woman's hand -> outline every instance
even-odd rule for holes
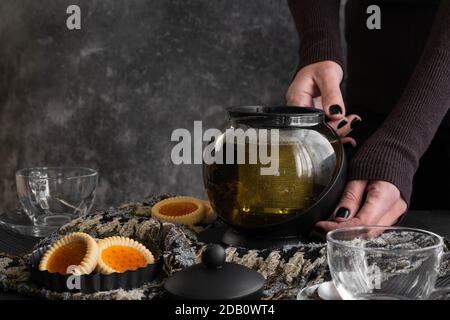
[[[316,224],[316,232],[326,232],[338,228],[363,225],[378,225],[389,226],[395,224],[401,216],[407,210],[407,205],[401,196],[397,187],[389,182],[376,180],[372,181],[362,180],[351,180],[347,185],[342,196],[339,204],[329,221],[322,221]]]
[[[328,124],[342,137],[343,143],[349,142],[355,145],[354,139],[346,136],[361,122],[361,118],[356,115],[345,116],[345,107],[340,87],[343,76],[343,71],[340,65],[332,61],[324,61],[309,65],[301,69],[296,75],[287,92],[286,97],[287,105],[321,108],[327,116],[329,120]]]

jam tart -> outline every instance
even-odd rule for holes
[[[187,197],[181,196],[179,197],[174,197],[165,199],[157,203],[152,207],[151,212],[153,218],[160,220],[169,222],[189,225],[193,225],[199,223],[205,218],[206,210],[205,206],[202,200],[197,199],[192,197]]]
[[[155,262],[154,258],[151,252],[144,246],[135,240],[124,237],[115,236],[107,238],[98,241],[99,254],[98,258],[96,271],[103,274],[109,274],[118,272],[120,273],[144,267]]]
[[[48,271],[49,273],[72,274],[79,275],[90,274],[96,267],[99,250],[97,243],[90,235],[80,232],[76,232],[65,236],[54,243],[46,252],[42,258],[39,265],[39,270],[44,271]]]

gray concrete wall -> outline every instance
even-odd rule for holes
[[[204,126],[219,127],[225,119],[224,108],[231,105],[250,104],[276,104],[284,102],[284,94],[296,63],[297,36],[285,0],[74,0],[0,0],[0,183],[1,209],[17,207],[14,173],[17,169],[30,166],[82,165],[99,169],[101,177],[96,204],[101,207],[139,199],[151,192],[166,192],[203,196],[201,165],[174,166],[170,160],[170,151],[174,144],[170,139],[172,130],[179,127],[193,128],[193,120],[204,120]],[[82,30],[70,32],[66,27],[66,7],[77,3],[82,9]]]

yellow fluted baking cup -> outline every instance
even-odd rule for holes
[[[112,236],[98,241],[99,254],[96,271],[103,274],[109,274],[117,272],[121,273],[124,272],[137,269],[148,265],[154,263],[154,258],[152,253],[142,244],[132,239],[124,237]]]
[[[39,266],[39,270],[43,271],[47,271],[51,273],[70,274],[80,275],[89,274],[95,269],[97,262],[98,252],[98,245],[94,238],[85,233],[80,232],[76,232],[67,235],[54,243],[41,259]]]
[[[205,215],[205,206],[202,201],[192,197],[171,197],[163,200],[157,203],[152,207],[151,211],[152,217],[157,219],[174,223],[184,224],[188,225],[192,225],[196,224],[200,222],[204,219]]]

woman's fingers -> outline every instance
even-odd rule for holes
[[[294,96],[290,96],[286,103],[288,107],[289,106],[309,107],[313,107],[313,103],[312,96],[304,92],[299,92]]]
[[[364,195],[365,190],[368,182],[365,180],[353,180],[348,182],[342,195],[339,203],[329,221],[321,221],[316,224],[316,230],[322,230],[325,232],[338,228],[342,225],[347,226],[357,225],[359,222],[352,219],[357,213],[361,205]]]
[[[393,225],[398,222],[399,218],[404,214],[407,208],[407,205],[404,200],[400,198],[390,210],[378,221],[377,225],[389,226]]]
[[[343,197],[340,202],[339,207],[334,216],[334,220],[318,222],[314,229],[315,234],[321,234],[322,236],[327,232],[339,228],[358,226],[378,225],[385,226],[389,226],[395,224],[407,208],[407,204],[401,197],[398,188],[389,182],[381,181],[374,181],[370,182],[364,181],[351,181],[346,188]],[[357,206],[359,198],[359,203],[363,203],[362,208],[354,210]],[[360,189],[366,183],[361,197]],[[371,236],[376,236],[378,231],[375,231]],[[347,210],[341,209],[344,205]],[[361,201],[365,196],[365,201]]]
[[[342,145],[343,144],[345,144],[349,143],[353,146],[351,147],[356,147],[357,145],[357,143],[355,139],[350,137],[345,137],[341,138]]]
[[[291,84],[287,92],[286,97],[286,104],[289,106],[295,106],[312,107],[314,106],[313,101],[314,96],[315,98],[315,84],[311,77],[307,77],[301,76],[301,74],[297,74],[296,78],[294,80]]]
[[[313,99],[320,96],[322,101],[318,104],[322,105],[325,112],[329,118],[335,120],[343,118],[345,114],[344,102],[340,88],[340,84],[343,78],[343,69],[339,64],[333,61],[327,60],[308,65],[300,69],[297,73],[286,94],[286,101],[288,105],[314,107]]]
[[[348,135],[352,130],[356,128],[360,125],[361,121],[361,119],[358,115],[352,114],[341,119],[328,122],[328,123],[336,132],[339,136],[344,137]]]
[[[317,83],[322,99],[323,109],[329,119],[334,120],[343,119],[345,116],[345,109],[344,102],[340,88],[340,80],[335,77],[324,78],[317,79]]]
[[[367,180],[353,180],[348,182],[341,197],[341,199],[333,215],[334,221],[345,221],[355,216],[359,209],[361,205],[367,184]]]
[[[318,109],[323,110],[322,97],[320,96],[313,98],[313,102],[314,108]]]
[[[404,212],[406,211],[407,207],[406,203],[400,198],[389,211],[384,214],[378,222],[373,225],[384,226],[391,226],[395,224],[399,219]],[[375,238],[382,234],[382,233],[384,229],[382,228],[374,228],[368,232],[368,234],[371,238]]]
[[[322,221],[317,223],[313,231],[316,238],[324,240],[326,233],[332,230],[340,228],[358,226],[367,225],[358,215],[358,214],[352,218],[345,220],[339,219],[339,221],[333,220],[335,221]],[[406,210],[408,205],[401,199],[396,202],[394,206],[389,210],[378,220],[374,219],[371,223],[371,225],[389,226],[394,225]],[[382,230],[381,228],[380,231],[375,231],[371,233],[371,237],[376,237]]]
[[[349,143],[354,147],[356,147],[357,143],[356,143],[355,139],[347,136],[350,132],[357,128],[361,123],[361,118],[357,115],[353,114],[348,116],[347,116],[342,119],[328,122],[328,123],[336,132],[341,138],[342,143],[344,144]]]
[[[339,228],[347,227],[360,226],[362,225],[361,221],[356,217],[354,217],[354,218],[340,222],[338,221],[321,221],[316,224],[315,229],[315,230],[319,230],[323,232],[324,233],[326,233],[332,230]]]
[[[358,219],[360,220],[363,225],[374,225],[379,223],[379,222],[386,213],[393,209],[394,206],[399,199],[401,199],[399,190],[393,185],[391,183],[383,181],[375,181],[368,184],[366,190],[366,198],[363,205],[357,214]]]

